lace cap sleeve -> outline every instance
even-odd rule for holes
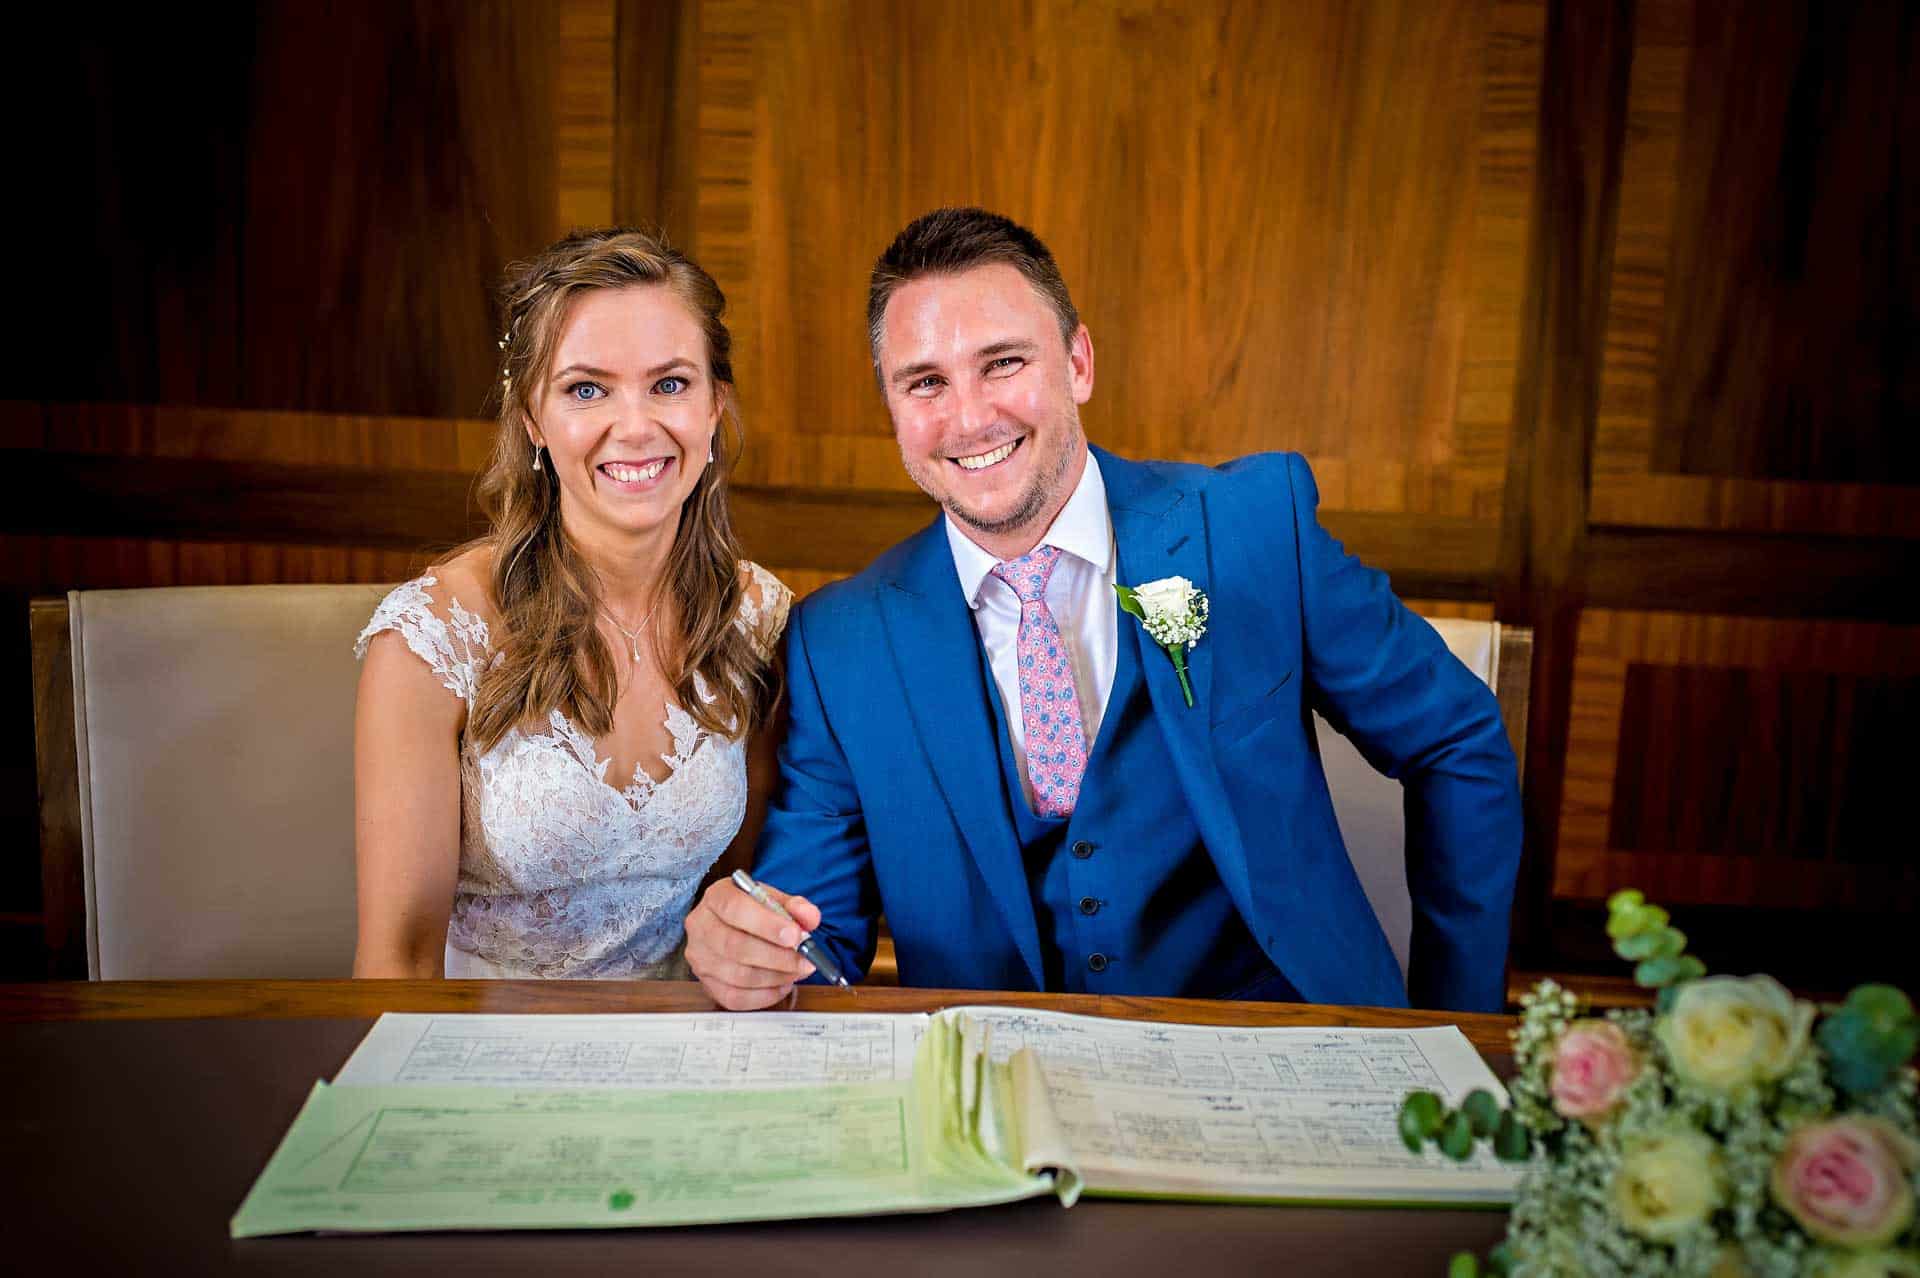
[[[791,590],[768,570],[751,561],[742,561],[745,585],[735,623],[755,636],[764,656],[772,656],[784,631],[793,595]]]
[[[437,613],[429,589],[439,583],[429,574],[397,587],[384,598],[355,642],[355,658],[364,659],[370,641],[384,631],[398,631],[409,649],[436,673],[445,687],[471,704],[490,647],[486,622],[464,609],[456,599],[449,599],[446,618]]]

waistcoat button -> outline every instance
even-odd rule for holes
[[[1089,956],[1087,962],[1089,969],[1096,973],[1104,971],[1108,965],[1108,960],[1105,955],[1097,952]]]
[[[1085,840],[1080,840],[1073,843],[1071,850],[1074,857],[1084,859],[1090,858],[1094,850],[1094,845]]]
[[[1100,901],[1090,896],[1085,896],[1079,900],[1078,905],[1080,912],[1085,915],[1091,915],[1097,912],[1100,907]]]

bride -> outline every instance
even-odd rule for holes
[[[683,920],[702,884],[747,860],[771,783],[778,674],[772,661],[791,593],[760,566],[740,560],[724,494],[728,449],[720,431],[734,392],[723,295],[705,271],[655,237],[635,230],[577,232],[513,271],[506,290],[499,434],[480,490],[491,532],[386,597],[361,635],[355,764],[359,935],[356,977],[685,977]]]

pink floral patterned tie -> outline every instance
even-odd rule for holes
[[[1061,553],[1057,547],[1043,545],[1021,558],[1000,563],[991,572],[1014,589],[1022,605],[1015,647],[1028,772],[1038,816],[1065,817],[1072,814],[1086,765],[1087,745],[1074,674],[1060,631],[1043,595]]]

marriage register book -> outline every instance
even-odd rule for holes
[[[1125,1021],[1021,1009],[970,1006],[930,1014],[384,1015],[332,1084],[318,1083],[231,1222],[233,1237],[313,1231],[621,1227],[941,1210],[1051,1195],[1068,1205],[1086,1195],[1345,1204],[1499,1206],[1511,1202],[1518,1174],[1480,1151],[1463,1163],[1406,1151],[1394,1122],[1404,1094],[1423,1087],[1455,1103],[1476,1087],[1501,1095],[1500,1083],[1458,1029],[1236,1028]]]

